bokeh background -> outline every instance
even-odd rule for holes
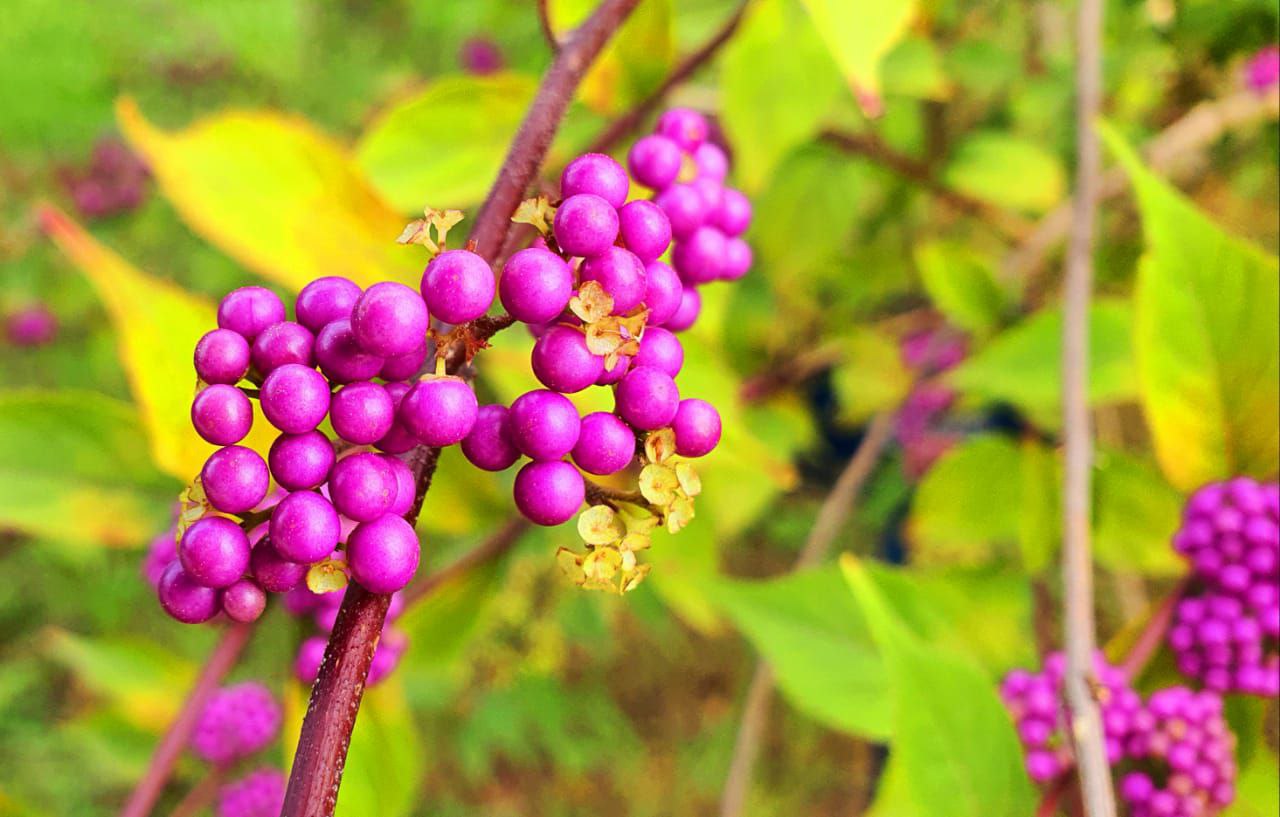
[[[530,532],[508,556],[466,573],[405,615],[411,647],[396,673],[367,696],[339,805],[345,815],[701,815],[715,813],[756,655],[772,660],[782,683],[748,801],[747,815],[906,814],[888,798],[872,806],[886,756],[874,717],[887,703],[857,686],[873,649],[836,565],[786,578],[822,500],[875,414],[898,410],[893,439],[836,547],[891,566],[943,614],[932,636],[964,650],[992,678],[1056,642],[1057,288],[1073,151],[1072,3],[933,0],[856,3],[753,0],[730,41],[668,99],[709,112],[734,159],[733,181],[753,197],[755,269],[740,285],[708,288],[706,320],[687,338],[690,383],[721,407],[729,432],[705,468],[697,522],[654,547],[652,577],[624,598],[577,590],[561,576],[553,552],[575,538],[571,529]],[[324,273],[412,279],[423,258],[392,240],[423,205],[474,210],[551,55],[533,1],[285,0],[6,0],[0,25],[0,567],[0,816],[108,815],[120,805],[216,637],[213,627],[184,627],[163,617],[140,568],[148,543],[168,528],[174,497],[204,455],[185,430],[191,342],[213,324],[209,305],[231,287],[262,282],[289,298],[303,282]],[[1136,206],[1125,170],[1110,169],[1098,243],[1092,384],[1100,448],[1096,531],[1102,640],[1121,636],[1183,571],[1167,544],[1183,494],[1237,462],[1262,478],[1276,473],[1274,258],[1278,243],[1277,9],[1271,0],[1113,0],[1107,3],[1105,69],[1109,169],[1129,144],[1224,232],[1261,250],[1260,312],[1214,355],[1177,364],[1262,372],[1261,379],[1226,378],[1227,402],[1249,405],[1247,450],[1215,450],[1203,425],[1170,434],[1155,405],[1200,409],[1185,393],[1143,393],[1136,358],[1134,279],[1153,214]],[[736,13],[736,2],[647,0],[581,90],[552,152],[547,179]],[[511,519],[510,476],[482,474],[447,456],[420,523],[428,569],[446,564]],[[232,678],[264,680],[287,702],[285,734],[263,759],[286,767],[307,690],[292,678],[293,654],[312,626],[271,608]],[[1232,706],[1248,752],[1240,815],[1275,813],[1274,713],[1255,701]],[[511,331],[483,359],[481,389],[493,400],[526,387],[528,336]],[[207,770],[186,757],[157,812],[166,813]],[[590,3],[551,2],[553,28],[571,27]],[[1192,297],[1212,301],[1212,269]]]

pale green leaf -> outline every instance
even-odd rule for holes
[[[941,56],[933,42],[922,37],[908,37],[898,42],[883,58],[879,67],[883,93],[890,95],[899,95],[923,99],[946,100],[952,94],[952,84],[946,74]]]
[[[877,412],[891,409],[899,405],[911,388],[913,377],[903,364],[898,342],[893,338],[871,329],[856,328],[841,341],[841,356],[832,373],[832,386],[838,398],[841,421],[853,425],[862,422]]]
[[[878,92],[880,84],[881,59],[904,33],[915,12],[915,3],[911,0],[879,0],[873,3],[855,3],[844,0],[802,0],[819,32],[852,89]]]
[[[944,176],[947,183],[958,190],[997,205],[1035,213],[1045,212],[1057,204],[1066,193],[1066,175],[1060,159],[1039,143],[1001,132],[980,132],[967,137],[958,145],[947,166]]]
[[[1180,522],[1183,496],[1167,482],[1153,466],[1131,455],[1113,451],[1103,451],[1097,457],[1095,483],[1095,521],[1094,554],[1099,563],[1115,570],[1126,570],[1149,575],[1176,576],[1186,571],[1186,562],[1170,547],[1170,541]]]
[[[998,327],[1010,309],[1011,299],[996,280],[993,268],[985,257],[968,247],[959,243],[938,241],[923,244],[916,248],[915,259],[925,289],[933,303],[947,318],[951,324],[977,334],[986,334]]]

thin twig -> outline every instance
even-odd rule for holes
[[[891,439],[896,411],[881,412],[872,419],[860,444],[821,505],[816,520],[792,569],[800,570],[817,564],[828,554],[840,531],[852,513],[862,490]],[[720,811],[721,817],[738,817],[742,812],[750,785],[754,764],[768,719],[768,712],[775,680],[771,669],[762,661],[758,661],[748,689],[731,762],[722,793]]]
[[[226,768],[221,766],[214,766],[187,794],[171,812],[169,817],[194,817],[212,804],[220,788],[225,781],[227,772]]]
[[[633,132],[662,105],[667,95],[678,85],[682,83],[713,58],[719,50],[732,36],[740,25],[751,0],[742,0],[732,14],[704,44],[681,60],[666,78],[647,96],[612,122],[596,139],[588,149],[592,152],[607,153]]]
[[[1190,582],[1189,577],[1185,577],[1163,600],[1152,614],[1143,630],[1133,644],[1119,667],[1127,679],[1134,681],[1139,678],[1163,642],[1173,618],[1178,603],[1185,594]]]
[[[1064,459],[1063,520],[1064,643],[1067,661],[1064,686],[1086,817],[1113,817],[1116,813],[1098,703],[1092,692],[1093,656],[1097,647],[1090,536],[1091,507],[1090,498],[1093,449],[1088,403],[1089,311],[1093,277],[1092,256],[1100,176],[1100,144],[1094,129],[1101,107],[1101,44],[1102,0],[1081,0],[1078,14],[1076,84],[1076,204],[1068,252],[1064,289],[1063,352],[1062,370]]]
[[[546,42],[553,54],[560,50],[560,43],[551,22],[549,4],[549,0],[536,0],[537,14],[541,31]]]
[[[465,553],[454,562],[416,582],[404,591],[403,596],[406,607],[411,606],[429,595],[441,586],[476,567],[501,556],[510,550],[518,541],[521,535],[529,528],[529,524],[523,517],[515,516],[479,545]]]
[[[204,664],[179,713],[156,748],[146,772],[140,780],[120,813],[120,817],[147,817],[154,807],[179,758],[188,744],[206,704],[224,677],[234,665],[253,632],[253,625],[237,623],[227,626],[223,631],[218,642]]]

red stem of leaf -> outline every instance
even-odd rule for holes
[[[1165,598],[1155,611],[1121,663],[1119,668],[1130,682],[1140,677],[1149,662],[1161,646],[1173,617],[1176,607],[1188,588],[1190,581],[1188,576],[1182,580]]]

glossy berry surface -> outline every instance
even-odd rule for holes
[[[724,188],[720,198],[719,205],[711,214],[711,219],[719,229],[723,231],[726,236],[735,237],[744,233],[750,224],[752,216],[752,206],[747,196],[740,191],[732,188]]]
[[[380,456],[387,465],[395,478],[396,486],[395,496],[387,513],[399,516],[403,516],[411,510],[415,498],[416,486],[413,472],[407,464],[397,457],[384,454]]]
[[[511,405],[508,416],[508,433],[513,444],[524,454],[535,460],[557,460],[568,454],[577,442],[580,430],[580,421],[577,411],[572,402],[562,395],[548,390],[536,390],[521,395]]]
[[[326,325],[336,320],[350,318],[354,306],[362,291],[358,285],[348,279],[337,276],[328,276],[313,280],[301,289],[295,301],[296,321],[316,334]]]
[[[646,328],[640,340],[639,351],[634,361],[635,366],[651,366],[664,372],[674,379],[679,374],[684,362],[684,353],[683,346],[673,332],[658,326]]]
[[[222,588],[230,586],[243,576],[249,565],[250,549],[246,534],[235,522],[220,516],[207,516],[191,524],[184,533],[178,547],[178,555],[184,571],[194,581],[209,588]]]
[[[363,452],[348,456],[338,461],[332,470],[329,482],[330,497],[336,510],[343,515],[359,522],[374,520],[387,512],[395,500],[398,490],[395,475],[383,459],[375,453]],[[282,554],[287,557],[288,553],[282,550]]]
[[[388,281],[375,284],[367,289],[356,301],[350,320],[351,328],[361,349],[370,354],[383,358],[410,353],[422,345],[429,322],[428,308],[418,293],[403,284]]]
[[[562,524],[574,516],[584,500],[585,494],[585,482],[576,468],[566,462],[556,460],[527,463],[517,474],[514,487],[514,499],[519,512],[535,524],[550,526]]]
[[[618,235],[619,226],[617,212],[606,200],[593,194],[579,194],[565,199],[557,209],[554,219],[553,230],[558,246],[568,255],[585,257],[599,254],[612,246]]]
[[[248,397],[239,389],[231,385],[215,384],[200,391],[193,400],[191,411],[192,424],[199,435],[205,440],[216,445],[228,445],[240,442],[248,433],[253,423],[253,409]]]
[[[453,324],[468,322],[482,316],[492,304],[496,292],[493,272],[481,256],[468,250],[449,250],[440,254],[427,265],[421,283],[421,293],[431,313],[436,319]]]
[[[634,144],[628,154],[628,167],[633,177],[641,184],[655,190],[663,190],[674,182],[680,171],[682,160],[680,146],[674,141],[662,135],[653,134],[643,137]]]
[[[615,395],[617,412],[629,425],[638,430],[653,430],[667,426],[675,417],[680,400],[678,389],[674,381],[667,373],[650,366],[634,366],[616,387]]]
[[[526,323],[545,323],[558,317],[565,309],[574,291],[574,275],[568,264],[557,255],[544,248],[531,247],[515,253],[504,266],[499,291],[503,307],[516,319]]]
[[[212,384],[235,384],[245,376],[251,364],[251,348],[249,343],[243,336],[229,329],[215,329],[205,334],[196,345],[194,352],[194,365],[197,375],[202,381]]]
[[[272,476],[281,487],[291,491],[314,488],[325,482],[336,459],[332,442],[321,432],[315,430],[296,435],[281,434],[273,443],[268,454],[268,465]]]
[[[659,118],[655,127],[656,132],[673,140],[683,149],[691,152],[699,148],[708,137],[709,127],[707,120],[701,113],[687,108],[672,108],[663,113]]]
[[[578,329],[567,325],[556,325],[548,329],[535,343],[531,357],[532,370],[540,382],[549,389],[562,393],[575,393],[595,384],[604,371],[604,359],[588,350],[585,334]]]
[[[672,425],[676,440],[676,453],[688,457],[701,457],[711,452],[718,445],[721,435],[721,421],[718,411],[708,402],[695,398],[681,400]]]
[[[511,441],[508,431],[508,409],[504,406],[496,404],[479,406],[476,421],[471,431],[461,443],[462,452],[473,465],[487,471],[502,471],[513,465],[520,456],[520,452]]]
[[[386,358],[378,375],[385,380],[390,381],[406,380],[417,376],[423,369],[428,351],[425,341],[415,349],[407,353]]]
[[[703,224],[708,213],[708,206],[702,194],[689,184],[679,183],[672,185],[658,195],[654,200],[667,216],[674,238],[681,239],[691,234]]]
[[[667,250],[672,238],[671,225],[665,213],[653,202],[645,200],[635,200],[621,207],[618,212],[620,227],[620,234],[625,247],[644,263],[649,263],[657,259]]]
[[[221,595],[221,604],[223,612],[234,621],[245,623],[257,620],[265,610],[267,599],[265,592],[257,583],[249,579],[240,579],[224,590]]]
[[[714,281],[720,276],[726,252],[726,237],[716,228],[703,226],[698,228],[684,240],[678,243],[672,251],[673,266],[684,282],[696,285]]]
[[[607,412],[594,412],[582,418],[579,438],[572,450],[572,458],[579,467],[591,474],[606,475],[615,473],[626,467],[636,457],[636,438],[631,428],[615,415]]]
[[[659,326],[664,324],[674,316],[680,308],[684,287],[677,273],[667,264],[661,261],[652,261],[645,267],[646,290],[645,303],[650,312],[648,322],[649,326]]]
[[[565,167],[560,180],[562,199],[582,193],[593,194],[602,198],[615,208],[621,208],[626,201],[629,189],[629,181],[626,171],[611,157],[598,153],[588,153],[575,158]]]
[[[370,445],[383,437],[391,430],[395,417],[395,408],[392,398],[382,385],[368,381],[362,381],[344,385],[332,397],[329,412],[334,431],[341,438],[358,445]]]
[[[340,520],[333,504],[320,494],[310,491],[295,491],[287,496],[273,509],[270,520],[270,541],[279,556],[286,560],[303,564],[310,564],[326,558],[338,544],[340,533]]]
[[[285,593],[300,585],[307,571],[307,564],[288,560],[279,554],[269,540],[264,539],[254,546],[250,561],[250,570],[254,578],[263,589],[276,593]]]
[[[251,356],[253,366],[259,374],[266,375],[284,364],[298,364],[308,367],[313,365],[314,336],[312,332],[299,324],[287,321],[281,321],[266,328],[257,336],[252,345]]]
[[[674,332],[680,332],[688,329],[694,325],[701,312],[701,297],[695,286],[685,286],[682,290],[680,303],[674,314],[664,322],[663,326]]]
[[[246,286],[232,291],[225,296],[220,303],[217,312],[218,327],[231,330],[239,334],[248,341],[253,341],[264,329],[286,319],[284,304],[277,295],[264,287],[256,286]]]
[[[313,430],[323,421],[330,408],[330,395],[329,384],[319,372],[300,364],[290,363],[277,368],[266,377],[260,391],[260,402],[264,415],[273,426],[286,433],[299,434]]]
[[[316,360],[322,372],[335,384],[369,379],[377,376],[384,364],[384,358],[365,350],[357,339],[349,319],[343,318],[326,324],[317,334],[314,350]]]
[[[581,281],[596,281],[614,301],[613,313],[620,315],[629,313],[643,301],[646,291],[644,266],[634,254],[624,248],[613,246],[607,248],[601,253],[586,259],[580,267]]]
[[[220,610],[218,592],[214,589],[201,585],[187,575],[178,561],[174,561],[166,568],[157,585],[157,593],[161,606],[171,617],[180,622],[190,624],[201,623],[214,617]]]
[[[347,558],[354,579],[372,593],[392,593],[407,585],[417,570],[420,556],[420,548],[416,533],[406,519],[390,514],[386,514],[375,520],[364,522],[355,528],[348,541]]]
[[[475,394],[469,385],[459,378],[450,376],[430,376],[413,386],[403,399],[397,413],[400,421],[406,429],[424,445],[440,447],[458,443],[470,432],[475,422],[478,404]]]
[[[265,498],[269,483],[269,473],[265,462],[254,450],[234,444],[214,452],[206,461],[201,473],[201,480],[206,495],[211,505],[218,510],[228,513],[242,513],[253,508]]]

